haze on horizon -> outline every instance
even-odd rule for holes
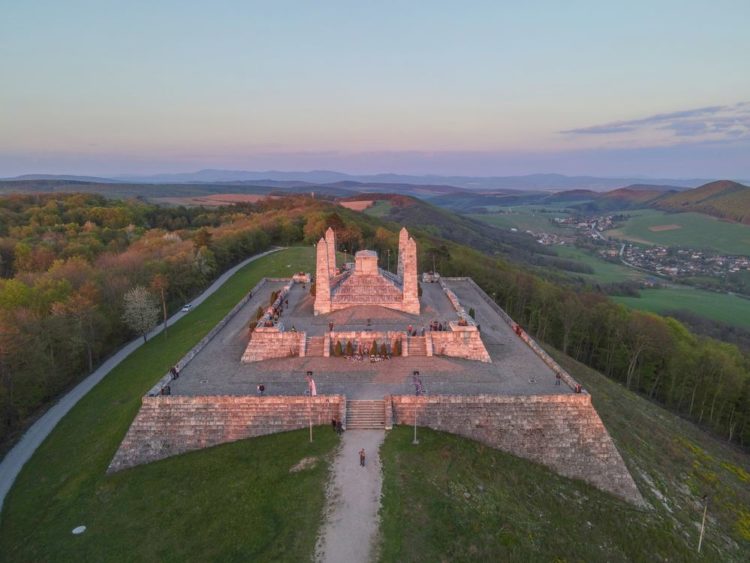
[[[549,172],[610,176],[750,178],[750,74],[748,70],[750,3],[740,0],[607,3],[542,1],[526,3],[484,2],[461,4],[442,2],[210,2],[56,2],[4,2],[0,30],[0,177],[31,173],[108,175],[190,171],[205,168],[305,170],[328,169],[352,173],[507,175]]]

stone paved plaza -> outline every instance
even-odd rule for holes
[[[474,395],[483,393],[517,395],[571,394],[567,385],[556,385],[553,371],[515,334],[504,320],[484,300],[477,289],[469,281],[445,280],[448,287],[454,291],[466,309],[474,307],[484,343],[493,361],[489,363],[439,356],[401,357],[374,363],[334,357],[291,357],[244,364],[240,360],[249,340],[248,326],[258,307],[267,308],[271,291],[282,288],[287,282],[268,282],[183,370],[179,379],[170,384],[174,395],[254,395],[258,384],[264,384],[269,395],[299,395],[305,393],[305,371],[313,371],[319,394],[344,394],[351,399],[380,398],[389,394],[413,394],[412,371],[418,370],[428,394]],[[445,322],[458,318],[451,304],[438,283],[423,283],[421,315],[413,315],[377,306],[362,306],[313,317],[313,300],[301,284],[294,284],[288,297],[289,303],[282,317],[286,329],[295,328],[312,336],[326,334],[329,322],[334,322],[336,330],[406,330],[408,324],[419,330],[433,321]]]

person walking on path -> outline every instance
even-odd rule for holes
[[[359,452],[360,464],[360,466],[364,467],[365,465],[365,461],[366,457],[365,450],[363,447]]]

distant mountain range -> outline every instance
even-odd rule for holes
[[[593,212],[650,207],[675,212],[693,211],[750,225],[750,187],[730,180],[706,182],[695,188],[683,186],[699,180],[664,180],[657,183],[634,182],[622,185],[628,179],[612,179],[588,177],[569,177],[558,175],[535,175],[519,177],[463,179],[489,183],[482,189],[451,185],[458,177],[417,177],[390,175],[375,175],[382,181],[342,179],[326,184],[281,177],[296,175],[313,175],[322,180],[329,174],[339,177],[348,175],[323,171],[309,173],[265,172],[225,172],[224,181],[207,182],[187,181],[195,175],[165,175],[134,180],[103,178],[84,176],[28,175],[0,181],[0,193],[27,192],[79,191],[101,193],[110,197],[174,198],[227,193],[284,195],[298,193],[314,193],[317,197],[342,198],[363,194],[397,194],[413,196],[459,213],[487,213],[502,207],[521,205],[546,205],[561,204],[587,212]],[[278,175],[275,179],[244,180],[232,179],[246,174],[263,176]],[[550,189],[554,184],[572,184],[576,188]],[[207,179],[217,171],[203,171],[195,174]],[[616,185],[615,189],[601,190],[608,181]],[[396,182],[401,178],[411,179],[411,182]],[[516,187],[498,187],[502,182]],[[441,181],[427,184],[427,178]],[[490,190],[489,182],[496,182]],[[167,177],[173,180],[165,184]]]
[[[528,190],[555,191],[578,189],[585,189],[599,192],[636,184],[660,185],[680,188],[692,188],[706,184],[713,179],[647,179],[634,177],[610,178],[587,176],[567,176],[559,174],[534,174],[522,176],[502,176],[486,177],[388,174],[353,175],[334,171],[252,171],[207,169],[194,172],[169,174],[117,176],[108,178],[70,175],[34,174],[4,180],[61,180],[103,183],[154,184],[240,184],[245,183],[256,186],[279,187],[300,187],[336,184],[340,185],[351,182],[371,186],[401,184],[425,186],[440,186],[482,191],[505,190]]]
[[[636,184],[605,192],[598,192],[582,189],[564,191],[553,193],[490,194],[476,192],[464,195],[447,194],[429,198],[430,203],[462,213],[481,213],[492,212],[498,208],[522,205],[555,205],[564,204],[568,207],[591,213],[640,208],[653,208],[671,212],[696,212],[750,225],[750,187],[733,181],[723,180],[708,183],[693,189],[686,189],[674,186],[662,185]]]
[[[559,174],[536,174],[521,176],[504,176],[486,177],[388,174],[355,175],[332,171],[237,171],[209,169],[191,173],[165,174],[146,176],[123,176],[114,179],[122,181],[160,183],[225,182],[255,182],[267,180],[304,182],[310,184],[329,184],[348,181],[363,183],[388,184],[437,185],[451,186],[473,190],[513,189],[518,190],[559,190],[579,188],[601,191],[644,182],[645,178],[604,178],[588,176],[567,176]],[[688,188],[703,185],[711,179],[648,179],[648,184],[665,184]]]

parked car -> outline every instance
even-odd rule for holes
[[[191,310],[193,306],[192,304],[187,304],[182,307],[181,311],[186,313],[191,311]]]

